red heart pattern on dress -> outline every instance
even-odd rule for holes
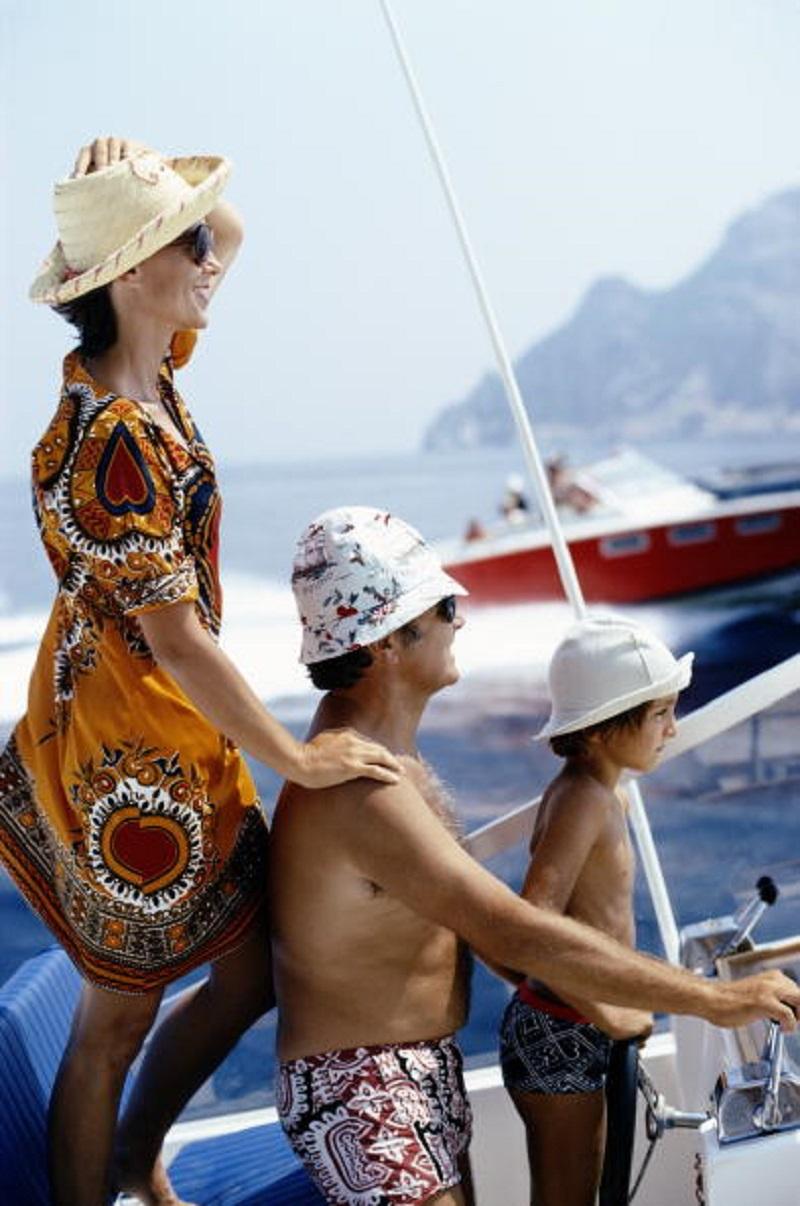
[[[142,814],[136,806],[128,806],[113,813],[106,823],[101,840],[104,859],[111,870],[118,876],[149,894],[172,883],[185,870],[189,856],[189,842],[184,828],[172,818],[157,814]]]

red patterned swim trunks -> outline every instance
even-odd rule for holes
[[[280,1064],[277,1103],[282,1125],[293,1147],[327,1201],[338,1206],[400,1206],[428,1201],[461,1181],[459,1162],[470,1143],[472,1117],[463,1079],[462,1055],[452,1035],[441,1039],[330,1051]]]

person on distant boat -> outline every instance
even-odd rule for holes
[[[444,572],[436,555],[415,530],[384,510],[349,506],[325,512],[306,529],[299,542],[292,579],[302,626],[302,659],[323,696],[310,730],[311,737],[352,725],[393,752],[406,772],[394,785],[357,781],[320,790],[287,783],[278,802],[271,835],[270,886],[274,974],[279,1007],[277,1104],[285,1132],[327,1201],[342,1206],[403,1206],[428,1201],[454,1206],[473,1202],[468,1159],[470,1116],[455,1033],[468,1016],[469,946],[490,963],[542,981],[566,997],[602,1001],[619,1008],[696,1013],[719,1025],[737,1025],[766,1015],[793,1029],[800,988],[777,971],[730,983],[707,980],[640,954],[601,930],[526,902],[477,863],[462,847],[446,791],[417,751],[417,730],[430,697],[459,678],[452,643],[463,622],[456,605],[465,588]],[[646,1025],[640,1014],[633,1031]]]
[[[680,692],[691,678],[692,653],[677,661],[663,643],[639,626],[621,619],[593,618],[577,622],[555,650],[549,668],[552,715],[537,737],[549,740],[554,753],[566,760],[563,769],[543,793],[531,842],[531,859],[522,891],[523,898],[538,907],[585,922],[630,947],[636,945],[633,908],[634,860],[627,829],[627,800],[619,779],[625,771],[644,772],[654,769],[667,742],[676,734],[674,709]],[[531,1177],[531,1199],[538,1206],[593,1206],[602,1171],[606,1113],[604,1089],[613,1039],[644,1038],[652,1028],[652,1015],[639,1009],[605,1004],[586,993],[557,995],[544,977],[522,979],[505,1012],[500,1031],[500,1057],[505,1085],[526,1128]]]
[[[530,517],[530,506],[525,492],[524,481],[521,475],[513,472],[506,480],[506,488],[500,506],[500,512],[509,524],[520,524],[526,522]]]
[[[580,515],[587,513],[597,505],[598,499],[586,486],[577,480],[568,466],[566,458],[562,456],[556,456],[549,459],[545,465],[549,488],[556,507]]]
[[[179,1111],[251,1023],[274,1002],[266,952],[267,826],[239,746],[308,789],[364,775],[395,782],[398,764],[389,752],[351,732],[328,733],[300,744],[267,712],[217,644],[221,606],[218,561],[219,498],[211,455],[174,385],[174,372],[188,360],[212,297],[241,244],[241,220],[220,197],[230,169],[227,159],[204,156],[170,160],[131,141],[101,137],[80,150],[72,178],[55,185],[59,240],[31,290],[33,300],[51,305],[78,328],[80,345],[66,357],[59,408],[33,454],[34,503],[42,540],[58,581],[57,596],[32,677],[28,709],[0,757],[0,857],[22,891],[72,957],[85,983],[52,1097],[48,1121],[52,1206],[102,1206],[108,1201],[117,1112],[125,1076],[155,1017],[166,984],[207,961],[212,974],[182,998],[153,1036],[118,1133],[113,1183],[151,1206],[178,1203],[160,1160],[161,1139]]]
[[[480,520],[476,518],[471,518],[468,523],[464,533],[463,539],[468,542],[478,541],[486,538],[487,532]]]

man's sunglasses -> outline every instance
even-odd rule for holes
[[[452,624],[456,618],[457,610],[457,601],[455,595],[450,595],[441,599],[436,606],[436,614],[438,618],[447,623]]]
[[[214,236],[211,228],[206,222],[200,222],[184,232],[169,245],[186,247],[196,265],[201,266],[208,260],[214,249]]]

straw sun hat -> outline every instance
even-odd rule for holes
[[[111,281],[154,254],[205,217],[213,209],[230,172],[230,162],[222,157],[202,156],[165,160],[153,152],[145,152],[89,174],[60,181],[54,187],[54,207],[59,239],[30,289],[31,300],[52,305],[67,303]]]
[[[668,696],[683,690],[691,679],[693,653],[687,653],[678,660],[658,638],[637,624],[616,618],[597,617],[580,621],[570,629],[553,654],[548,675],[552,711],[547,723],[536,735],[537,740],[578,731],[611,718],[641,704]]]

